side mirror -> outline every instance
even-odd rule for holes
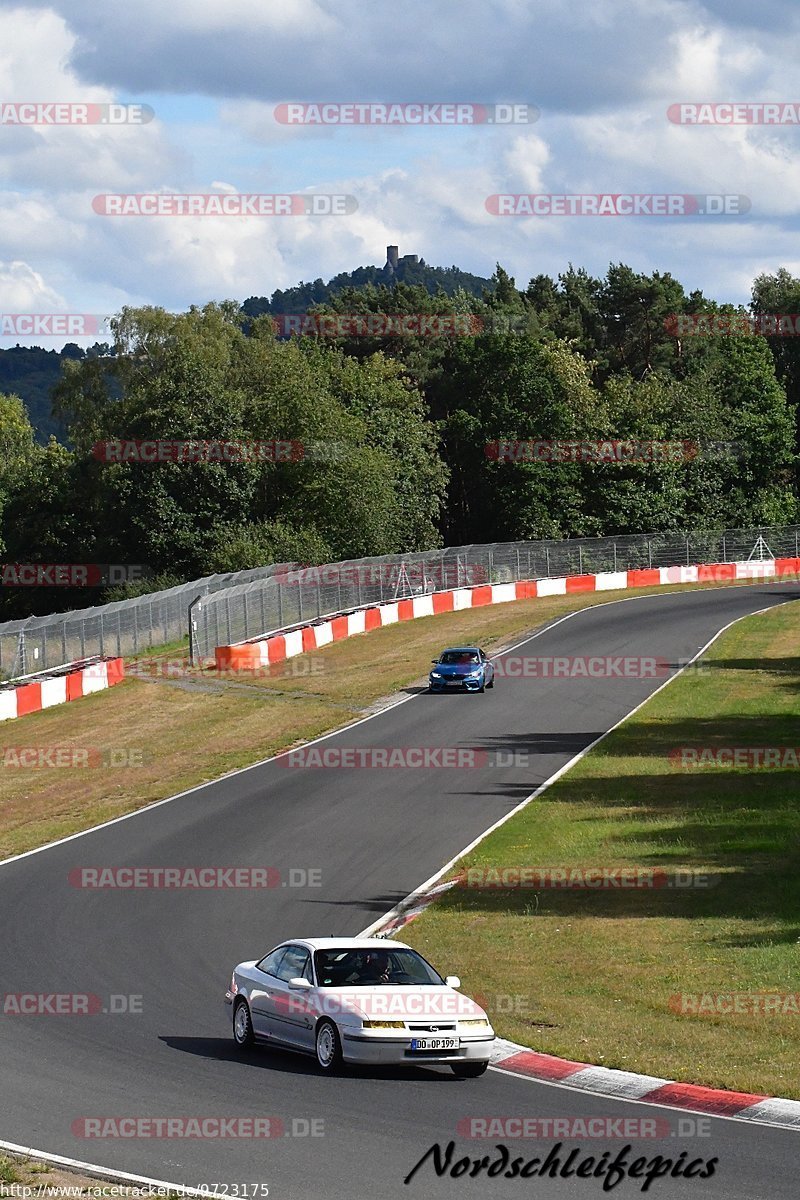
[[[459,989],[461,985],[460,977],[456,976],[447,976],[445,979],[445,985],[453,989]]]
[[[432,665],[439,665],[438,660],[431,660]]]
[[[290,980],[288,985],[291,990],[307,990],[311,989],[313,985],[306,979],[298,977]]]

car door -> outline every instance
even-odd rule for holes
[[[277,980],[276,971],[287,950],[287,946],[280,946],[268,954],[252,969],[249,1002],[254,1031],[257,1036],[265,1037],[269,1036],[269,1009],[272,1002],[272,992]]]
[[[269,1001],[267,1006],[269,1035],[272,1039],[291,1045],[307,1048],[313,1048],[314,1021],[309,1002],[312,990],[290,990],[289,981],[296,978],[303,978],[313,983],[311,955],[307,947],[298,944],[288,945],[277,968],[276,977],[272,982]]]

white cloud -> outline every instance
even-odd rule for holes
[[[791,270],[800,259],[795,200],[800,191],[799,129],[680,128],[667,121],[667,105],[680,100],[790,98],[798,93],[798,19],[784,6],[781,28],[755,17],[737,0],[599,0],[589,7],[558,0],[532,8],[526,0],[446,0],[365,7],[350,0],[287,0],[279,6],[247,0],[138,1],[31,0],[23,7],[0,2],[0,96],[7,100],[71,100],[99,103],[150,98],[158,112],[151,125],[114,128],[0,127],[0,260],[22,263],[31,276],[0,277],[8,297],[25,282],[40,312],[57,302],[73,311],[106,312],[125,303],[160,303],[173,310],[211,298],[244,298],[382,260],[387,242],[436,263],[490,275],[499,260],[523,285],[540,271],[556,275],[570,261],[599,275],[611,261],[627,261],[637,270],[669,270],[686,284],[722,299],[746,299],[753,274],[783,255]],[[455,100],[528,102],[542,109],[537,126],[464,130],[296,129],[275,123],[273,105],[286,99]],[[483,201],[493,192],[623,191],[744,192],[754,203],[748,220],[500,219],[487,214]],[[91,196],[101,192],[299,191],[306,189],[356,194],[360,211],[348,218],[106,218],[91,211]]]
[[[3,313],[28,313],[61,312],[66,311],[66,303],[63,296],[47,284],[41,274],[34,270],[25,262],[17,260],[8,262],[0,261],[0,293]]]

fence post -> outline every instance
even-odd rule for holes
[[[648,539],[647,545],[648,547],[648,567],[652,569],[652,542]]]
[[[67,651],[66,628],[66,623],[64,620],[61,625],[62,658],[62,663],[67,663]]]
[[[188,615],[187,619],[189,638],[189,651],[190,663],[194,666],[197,653],[197,642],[196,627],[193,614],[193,611],[201,602],[203,598],[200,594],[192,600],[188,608]]]
[[[549,546],[545,546],[546,565],[547,577],[550,578],[550,567]]]
[[[100,651],[101,657],[105,657],[104,625],[102,609],[99,615],[100,627]]]
[[[726,541],[726,537],[723,532],[722,545],[722,562],[725,563],[727,562]]]
[[[230,601],[230,596],[226,591],[225,600],[226,619],[227,639],[227,644],[231,644],[232,639],[231,624]]]
[[[249,620],[249,615],[247,597],[247,590],[242,593],[243,600],[244,618],[244,623],[245,631],[244,636],[245,640],[250,637]]]
[[[616,541],[614,541],[613,544],[614,567],[614,571],[616,574],[618,565],[617,558],[617,550]]]
[[[134,654],[138,654],[138,605],[134,604],[133,606],[134,624],[133,648]]]
[[[580,542],[578,546],[579,562],[579,574],[581,575],[583,574],[583,570],[582,547]]]

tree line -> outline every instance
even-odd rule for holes
[[[274,561],[314,563],[463,543],[796,522],[798,509],[797,406],[800,399],[800,354],[793,336],[683,334],[675,315],[735,313],[663,274],[642,275],[623,265],[611,266],[603,279],[571,267],[556,280],[539,274],[522,290],[501,267],[481,290],[412,282],[339,287],[305,308],[323,333],[286,337],[269,316],[283,300],[210,303],[176,315],[154,307],[124,309],[111,323],[113,342],[90,354],[63,355],[50,417],[66,435],[40,445],[24,403],[13,393],[0,395],[0,532],[2,561],[122,564],[145,566],[152,577],[137,590]],[[5,587],[0,594],[0,616],[9,617],[85,606],[121,593]],[[180,462],[174,449],[158,462],[124,455],[118,447],[165,441],[180,445],[289,446],[287,452]],[[525,447],[599,445],[622,441],[629,445],[694,447],[690,452],[618,460],[583,456],[531,458]],[[754,282],[752,313],[800,313],[800,282],[783,270]],[[392,320],[402,315],[452,318],[420,325],[419,334],[397,333]],[[520,444],[522,452],[503,455],[496,447]]]

